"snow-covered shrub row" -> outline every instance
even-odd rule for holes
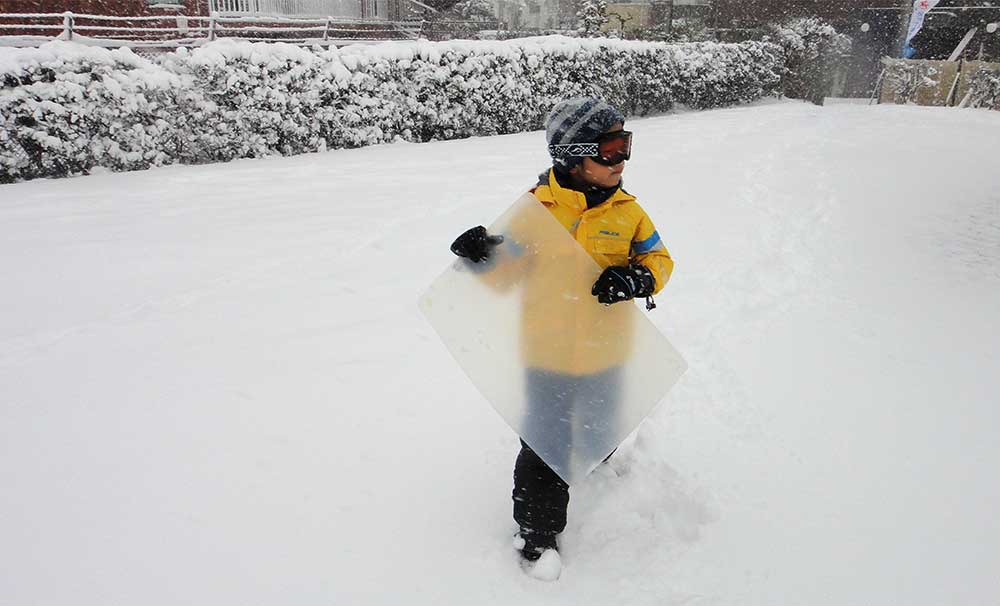
[[[666,111],[678,103],[701,109],[749,101],[778,92],[784,56],[779,46],[766,43],[668,45],[659,43],[553,37],[494,42],[394,43],[326,49],[223,40],[192,50],[182,49],[149,62],[126,49],[110,50],[55,41],[37,49],[10,49],[0,61],[0,182],[83,173],[96,166],[125,171],[174,162],[197,163],[367,145],[397,140],[420,141],[511,133],[540,128],[546,112],[560,99],[583,94],[598,94],[631,115]]]

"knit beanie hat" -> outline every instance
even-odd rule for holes
[[[583,161],[583,155],[588,155],[590,150],[576,144],[593,143],[615,123],[624,123],[624,116],[615,108],[601,100],[591,97],[579,97],[562,101],[551,110],[546,119],[546,137],[554,168],[565,173]]]

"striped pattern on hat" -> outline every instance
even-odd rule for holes
[[[565,152],[570,144],[593,143],[615,123],[624,123],[624,116],[615,108],[599,99],[591,97],[579,97],[562,101],[553,108],[546,119],[546,136],[554,166],[567,171],[582,162],[584,155],[594,154],[570,155]]]

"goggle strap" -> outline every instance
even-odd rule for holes
[[[599,143],[574,143],[572,144],[558,144],[549,146],[550,155],[557,158],[570,157],[599,157]]]

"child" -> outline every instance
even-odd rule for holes
[[[622,189],[621,175],[630,156],[632,133],[623,130],[624,117],[618,110],[595,98],[573,98],[557,104],[546,118],[546,137],[553,166],[541,175],[532,193],[573,236],[603,270],[590,292],[606,306],[638,298],[647,298],[647,309],[654,307],[651,297],[662,289],[672,273],[673,262],[648,216],[637,203],[635,197]],[[529,415],[546,424],[544,429],[569,445],[573,440],[572,430],[573,402],[586,402],[579,408],[614,405],[618,372],[628,349],[612,343],[598,359],[588,361],[586,369],[560,367],[546,359],[544,338],[534,340],[530,334],[522,336],[528,347],[527,389]],[[548,552],[557,557],[557,535],[564,530],[569,497],[568,484],[522,440],[514,471],[514,518],[521,529],[516,543],[524,559],[532,563]],[[452,253],[478,263],[488,260],[492,247],[501,243],[503,238],[492,236],[480,225],[461,234],[451,246]],[[628,339],[628,334],[620,334],[619,341]],[[546,321],[559,322],[558,316]]]

